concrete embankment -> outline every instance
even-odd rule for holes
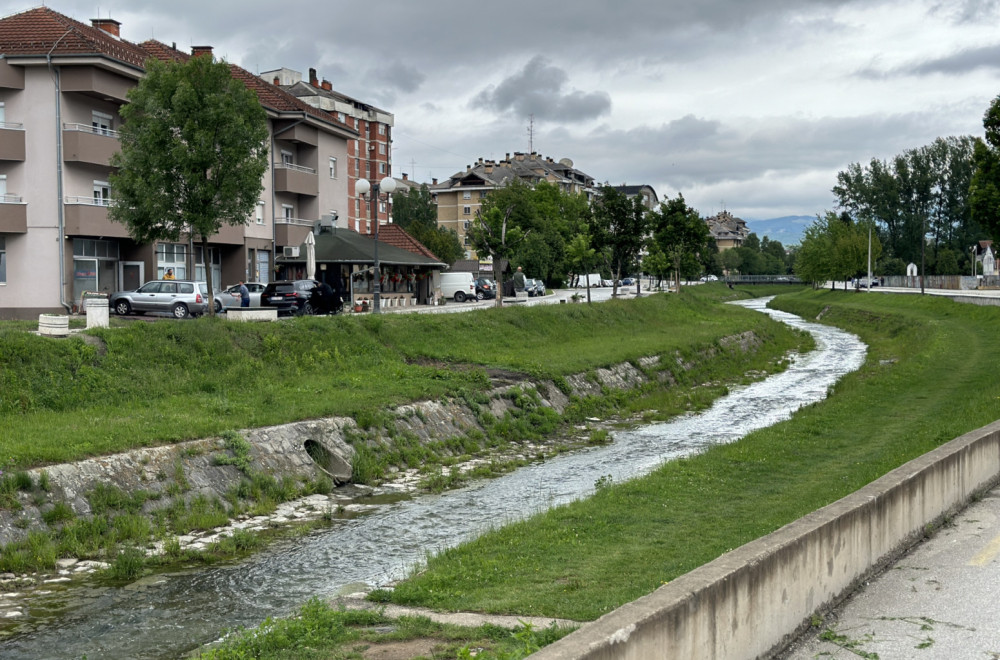
[[[1000,421],[960,437],[904,465],[854,493],[757,540],[740,547],[658,589],[653,593],[623,606],[531,656],[537,660],[683,658],[738,660],[768,657],[780,651],[809,626],[813,614],[834,605],[923,537],[927,529],[951,515],[1000,480]]]
[[[0,511],[0,546],[25,537],[31,530],[44,530],[43,514],[61,502],[70,505],[75,516],[92,516],[90,496],[98,487],[114,487],[129,495],[141,491],[147,494],[143,505],[146,512],[168,507],[178,497],[189,501],[196,496],[222,499],[248,475],[233,460],[232,449],[223,438],[207,438],[30,470],[34,484],[46,483],[44,490],[20,493],[21,509]],[[687,370],[695,366],[675,355],[663,360],[657,356],[566,377],[563,391],[552,382],[505,382],[486,393],[486,404],[476,407],[461,399],[417,402],[387,411],[394,433],[406,433],[425,445],[484,431],[479,418],[483,411],[500,420],[516,409],[518,398],[511,395],[512,388],[536,392],[539,404],[562,414],[572,397],[601,396],[605,391],[633,389],[654,380],[672,383],[672,370]],[[243,466],[278,479],[289,478],[301,483],[326,477],[336,485],[351,481],[356,442],[374,445],[387,441],[388,429],[360,429],[353,418],[330,418],[241,431],[248,455]],[[708,347],[699,357],[707,361],[722,351],[755,352],[761,343],[752,331],[720,339],[717,346]]]

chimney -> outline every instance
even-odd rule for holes
[[[273,79],[273,85],[277,86],[280,85],[280,78],[277,76],[276,75]]]
[[[403,174],[402,172],[402,180],[404,181],[408,181],[408,174],[404,172]]]
[[[436,178],[432,178],[432,185],[437,185],[438,183],[438,179]]]
[[[332,91],[332,84],[329,80],[324,79],[321,84],[322,89],[328,91]]]
[[[205,55],[212,56],[213,46],[193,46],[191,50],[192,57],[197,57]]]
[[[309,68],[309,84],[314,87],[319,87],[319,82],[317,77],[317,73],[315,68]]]
[[[96,19],[91,19],[92,25],[95,28],[105,32],[117,38],[120,38],[120,28],[121,22],[108,18],[102,19],[98,18]]]

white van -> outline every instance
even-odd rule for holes
[[[440,283],[441,293],[444,298],[452,298],[457,302],[463,302],[469,299],[476,300],[475,285],[475,281],[472,273],[468,272],[444,272],[440,274]]]

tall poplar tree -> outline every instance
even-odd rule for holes
[[[201,55],[182,62],[163,62],[153,59],[146,61],[146,76],[128,94],[129,103],[122,108],[121,151],[111,161],[117,171],[111,174],[112,202],[108,217],[125,225],[135,241],[178,240],[185,234],[201,244],[210,299],[209,310],[214,314],[214,289],[207,241],[225,225],[247,225],[263,190],[262,179],[268,167],[268,131],[266,114],[255,93],[233,77],[228,63],[214,61],[210,55]]]

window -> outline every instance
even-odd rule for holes
[[[294,153],[282,150],[281,153],[282,164],[286,166],[294,165]]]
[[[256,224],[260,225],[264,225],[265,203],[263,200],[257,202],[256,209]]]
[[[337,112],[337,117],[340,122],[345,122],[345,116],[343,112]]]
[[[385,143],[380,143],[378,144],[378,148],[379,154],[385,155],[386,151],[386,147]]]
[[[285,204],[282,205],[283,217],[287,223],[294,218],[294,206]]]
[[[221,283],[221,250],[214,247],[208,247],[209,260],[211,265],[213,280],[213,284]],[[196,265],[195,266],[195,279],[199,281],[205,281],[207,280],[202,247],[195,245],[194,249]]]
[[[470,191],[464,191],[463,194],[463,199],[468,200],[470,200],[472,195]]]
[[[464,230],[467,231],[470,229],[471,223],[470,221],[465,221],[464,224]]]
[[[0,283],[6,283],[6,256],[5,237],[0,234]]]
[[[378,124],[378,132],[381,136],[386,134],[386,126],[387,125],[379,123],[381,124]]]
[[[0,175],[0,203],[6,202],[7,186],[7,175]]]
[[[378,165],[380,174],[386,174],[386,163],[382,162],[381,161]]]
[[[354,164],[354,170],[356,175],[360,176],[361,172],[360,165],[360,159],[356,158],[355,157]]]
[[[463,206],[463,214],[466,215],[471,215],[471,206],[465,205],[467,206]]]
[[[6,122],[5,113],[5,103],[0,101],[0,126],[4,126]]]
[[[108,205],[110,201],[110,188],[108,182],[94,181],[93,186],[93,199],[95,205],[104,206]]]
[[[168,268],[173,270],[174,276],[178,279],[187,279],[187,246],[183,244],[159,243],[156,248],[157,261],[156,272],[157,279],[161,279]]]
[[[466,234],[463,238],[463,242],[464,246],[468,246],[471,244],[470,237]]]
[[[106,259],[118,261],[119,256],[119,251],[118,242],[114,240],[89,239],[73,238],[73,257],[93,257],[99,259]]]
[[[337,159],[334,157],[330,157],[329,161],[330,179],[337,179]]]
[[[359,142],[356,138],[353,142],[354,153],[357,155],[359,152]]]
[[[355,199],[355,215],[358,216],[360,215],[360,199]]]
[[[95,133],[100,134],[107,135],[111,133],[113,119],[111,115],[94,110],[92,113],[92,127]]]
[[[379,213],[383,213],[382,214],[386,213],[387,207],[387,203],[384,201],[380,201],[379,204]]]

